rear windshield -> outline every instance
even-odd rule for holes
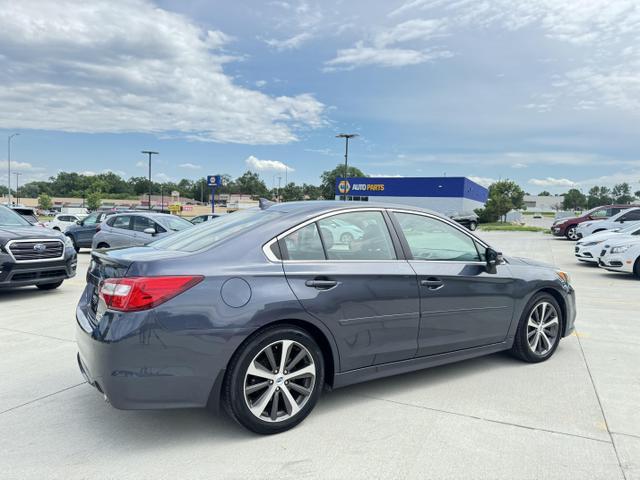
[[[214,222],[204,222],[190,228],[151,243],[148,245],[154,248],[165,250],[171,250],[187,252],[194,252],[211,247],[230,237],[241,234],[271,221],[277,217],[280,213],[263,211],[256,209],[248,209],[220,217]]]
[[[13,211],[5,207],[0,206],[0,226],[27,226],[31,224],[22,217]]]

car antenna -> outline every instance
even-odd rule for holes
[[[276,204],[275,203],[275,202],[268,200],[264,198],[260,198],[259,201],[259,208],[262,210],[264,210]]]

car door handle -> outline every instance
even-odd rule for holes
[[[439,279],[432,277],[429,278],[425,280],[420,280],[420,285],[426,287],[430,290],[437,290],[441,289],[444,285],[444,283]]]
[[[327,280],[316,279],[310,280],[305,281],[305,286],[323,290],[327,290],[332,288],[336,286],[339,282],[332,280]]]

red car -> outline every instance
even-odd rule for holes
[[[562,218],[555,221],[551,228],[551,231],[554,236],[564,236],[570,240],[578,240],[576,228],[578,224],[587,221],[599,220],[606,219],[620,212],[629,208],[639,206],[637,205],[630,205],[616,205],[600,206],[590,210],[578,217],[574,217]]]

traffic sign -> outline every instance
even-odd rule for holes
[[[207,185],[211,187],[220,187],[222,184],[222,180],[221,175],[208,175],[207,178]]]

